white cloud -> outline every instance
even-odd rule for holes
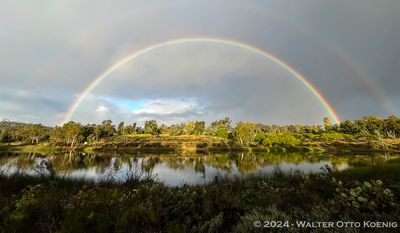
[[[144,115],[142,114],[151,115],[163,115],[182,114],[188,112],[198,111],[200,108],[200,106],[198,102],[194,100],[182,99],[177,100],[175,99],[155,99],[151,100],[148,100],[145,104],[143,108],[138,110],[133,110],[132,112],[137,115]]]
[[[97,113],[108,113],[109,112],[109,108],[103,105],[99,105],[96,110]]]

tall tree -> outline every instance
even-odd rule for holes
[[[144,129],[144,133],[146,134],[157,135],[159,134],[159,130],[156,120],[149,120],[145,122]]]
[[[131,125],[127,125],[125,128],[126,135],[127,134],[134,134],[138,133],[137,130],[137,125],[138,124],[134,123]]]
[[[122,136],[126,134],[125,129],[125,124],[123,121],[119,123],[117,131],[118,135]]]
[[[170,126],[168,132],[169,135],[176,136],[182,135],[184,132],[184,124],[174,124]]]
[[[187,135],[192,135],[194,133],[195,125],[195,121],[189,121],[185,123],[184,128],[184,134]]]
[[[68,145],[69,143],[70,147],[72,147],[78,142],[79,136],[82,134],[81,125],[77,123],[71,121],[63,125],[62,130],[63,128],[64,138],[64,139]]]
[[[168,134],[169,132],[169,126],[165,125],[167,124],[162,124],[159,128],[160,133],[163,134]]]
[[[252,122],[247,122],[239,121],[236,126],[232,131],[233,135],[235,141],[239,142],[240,144],[247,145],[253,142],[255,138],[257,131],[256,123]]]
[[[114,125],[112,124],[112,120],[104,120],[101,125],[102,133],[102,137],[104,134],[104,137],[110,137],[115,135],[116,134],[116,130]]]
[[[231,130],[231,122],[230,118],[226,117],[224,119],[215,121],[211,123],[209,127],[207,129],[207,134],[216,136],[218,130],[220,129],[224,129],[228,134]]]
[[[196,121],[194,127],[193,134],[196,135],[203,135],[205,130],[205,122],[203,121]]]
[[[332,126],[331,122],[329,117],[325,117],[323,120],[324,122],[324,126],[326,131],[330,130]]]
[[[40,140],[44,138],[49,135],[48,132],[47,128],[39,124],[34,124],[26,127],[26,129],[25,136],[30,140],[32,144],[38,144]]]

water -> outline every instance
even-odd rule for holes
[[[288,154],[277,155],[250,153],[239,153],[204,155],[179,155],[174,154],[142,155],[123,155],[101,154],[70,153],[45,155],[36,153],[24,154],[14,154],[0,153],[0,171],[6,174],[11,174],[17,172],[23,172],[33,175],[38,175],[38,167],[43,160],[51,162],[58,175],[77,178],[84,178],[96,181],[101,179],[113,177],[115,181],[124,181],[128,175],[150,175],[157,180],[171,186],[179,186],[185,184],[203,184],[212,181],[216,176],[233,177],[243,177],[252,174],[260,174],[271,173],[278,169],[286,173],[297,171],[305,173],[314,173],[323,172],[321,168],[327,166],[334,170],[342,170],[354,166],[366,166],[386,161],[388,156],[354,156],[348,157],[342,156]]]

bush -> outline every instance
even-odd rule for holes
[[[62,194],[56,191],[54,186],[40,184],[35,186],[29,186],[24,190],[21,198],[16,200],[14,204],[14,210],[9,214],[8,225],[9,230],[17,232],[55,232],[58,227],[58,219],[60,219],[63,212],[62,209],[62,205],[60,201],[62,198]]]
[[[365,182],[357,184],[355,188],[346,188],[341,181],[336,182],[337,186],[336,191],[336,195],[332,202],[335,205],[337,209],[341,209],[355,215],[365,214],[369,214],[375,217],[375,219],[380,219],[382,213],[389,213],[397,209],[399,204],[396,204],[395,196],[390,189],[384,187],[382,180],[371,180],[371,182]]]
[[[216,135],[218,137],[220,137],[226,139],[229,137],[228,131],[225,129],[221,128],[217,130]]]
[[[343,134],[335,132],[328,132],[330,133],[325,133],[321,134],[320,139],[325,141],[334,140],[343,139],[345,138]]]
[[[264,140],[263,138],[262,144],[265,146],[286,145],[288,145],[292,146],[299,145],[301,142],[301,140],[296,138],[293,134],[289,133],[269,133],[271,134],[266,134]]]

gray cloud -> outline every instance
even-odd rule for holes
[[[398,68],[400,64],[399,52],[400,30],[399,18],[400,2],[393,0],[375,1],[371,0],[339,1],[322,2],[317,0],[304,0],[294,3],[290,1],[155,1],[119,1],[112,4],[108,1],[48,1],[39,2],[25,1],[4,1],[0,10],[0,116],[23,121],[40,121],[46,124],[56,124],[73,100],[95,77],[116,60],[140,48],[168,39],[191,36],[213,36],[244,41],[277,55],[306,76],[324,95],[343,118],[355,118],[365,115],[375,115],[384,116],[388,114],[379,99],[368,88],[357,69],[362,70],[381,94],[385,96],[399,114],[400,105],[398,89],[400,81]],[[304,87],[275,65],[241,49],[218,45],[200,44],[196,45],[181,45],[158,50],[141,57],[119,70],[94,90],[94,96],[107,96],[113,98],[163,100],[185,97],[197,99],[202,111],[196,110],[168,115],[138,115],[134,120],[146,117],[154,117],[164,122],[200,118],[210,120],[228,115],[237,120],[253,120],[276,123],[321,123],[321,118],[327,114]],[[107,118],[118,120],[132,120],[133,116],[124,117],[126,110],[100,99],[87,99],[74,116],[76,120],[89,121]],[[101,104],[110,109],[100,114],[97,110]]]

